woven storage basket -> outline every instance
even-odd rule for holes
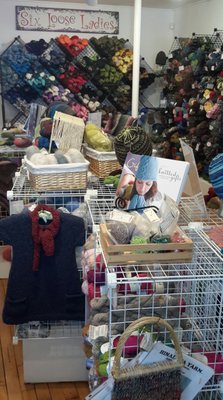
[[[180,370],[183,365],[183,359],[181,349],[176,335],[171,326],[164,320],[158,317],[143,317],[129,325],[121,336],[116,349],[112,372],[114,379],[114,385],[112,395],[112,400],[180,400],[181,394],[180,384],[181,376]],[[148,365],[143,365],[137,364],[131,367],[120,368],[120,361],[124,345],[126,341],[135,330],[146,325],[152,325],[155,324],[162,327],[169,331],[169,332],[175,347],[176,355],[176,360],[168,360],[157,363],[153,363]]]
[[[84,163],[67,164],[43,165],[37,166],[32,163],[25,158],[25,163],[28,171],[28,175],[32,188],[38,191],[64,190],[85,189],[87,185],[87,177],[89,162],[87,161]]]
[[[117,159],[115,152],[100,152],[90,148],[87,146],[83,146],[84,151],[84,155],[85,157],[89,162],[90,163],[89,168],[93,173],[99,177],[104,178],[110,174],[112,172],[121,168],[121,167]]]

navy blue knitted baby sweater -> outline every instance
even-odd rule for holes
[[[75,253],[75,247],[84,245],[85,238],[85,231],[83,219],[69,214],[61,213],[59,231],[54,239],[55,243],[55,248],[54,255],[47,257],[42,249],[40,251],[40,259],[38,271],[32,271],[33,259],[33,253],[32,222],[29,213],[22,213],[17,215],[13,215],[4,219],[0,220],[0,239],[13,247],[13,258],[9,276],[5,302],[3,310],[3,321],[8,324],[18,324],[36,320],[40,321],[57,320],[84,320],[84,296],[81,291],[81,283],[79,273],[77,269]]]

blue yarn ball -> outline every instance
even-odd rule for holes
[[[217,196],[221,199],[223,199],[223,153],[221,153],[214,157],[209,166],[209,174],[210,180]]]
[[[65,203],[65,206],[68,211],[72,213],[74,211],[78,208],[79,208],[79,204],[78,200],[71,199],[73,200],[70,201]]]

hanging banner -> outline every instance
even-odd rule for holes
[[[53,8],[37,7],[16,6],[16,30],[39,31],[78,32],[88,33],[111,34],[119,34],[119,12],[82,10]]]

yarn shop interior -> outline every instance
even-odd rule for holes
[[[0,68],[0,302],[0,400],[218,400],[223,399],[223,228],[223,27],[222,20],[223,4],[221,0],[104,0],[56,1],[0,0],[1,9]]]

